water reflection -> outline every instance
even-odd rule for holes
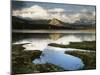
[[[57,50],[62,48],[53,48],[51,47],[50,49],[50,45],[49,47],[45,48],[41,56],[40,57],[40,58],[34,60],[33,63],[38,64],[40,64],[51,63],[61,67],[66,70],[73,70],[82,69],[84,65],[81,59],[67,54],[64,54],[64,51],[59,50]]]
[[[28,43],[30,44],[26,44],[22,46],[25,47],[25,50],[44,50],[47,46],[49,43],[66,44],[64,45],[66,45],[70,43],[70,42],[74,42],[87,41],[95,40],[95,34],[78,34],[80,33],[76,34],[60,34],[56,33],[58,34],[32,34],[32,38],[31,36],[27,38],[23,38],[23,39],[16,42],[14,44]]]
[[[67,45],[68,44],[71,42],[75,42],[86,41],[90,41],[95,40],[95,34],[93,34],[95,33],[91,34],[83,33],[85,34],[76,33],[72,34],[74,33],[70,34],[72,33],[68,34],[69,33],[65,34],[54,33],[50,34],[32,34],[29,38],[29,35],[27,38],[23,38],[20,40],[13,43],[14,44],[16,44],[29,43],[22,46],[26,49],[24,50],[39,50],[43,51],[42,56],[41,54],[40,58],[36,59],[33,61],[32,62],[36,64],[38,64],[51,63],[59,66],[65,69],[66,70],[75,70],[83,68],[84,65],[81,59],[67,54],[64,54],[64,51],[67,50],[75,50],[70,48],[63,49],[65,48],[49,47],[48,44],[52,43],[63,44]],[[27,37],[26,33],[24,36],[26,35]]]
[[[56,40],[60,38],[61,36],[61,34],[59,33],[51,33],[50,35],[49,33],[49,38],[53,40]]]

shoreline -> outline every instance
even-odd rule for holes
[[[95,35],[96,31],[94,30],[23,30],[16,29],[12,30],[12,33],[94,33]]]

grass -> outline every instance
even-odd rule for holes
[[[65,51],[65,54],[68,54],[81,58],[83,62],[85,65],[83,69],[83,70],[96,69],[96,52],[90,52],[76,51]]]
[[[92,50],[90,52],[82,51],[65,51],[66,54],[68,54],[81,58],[79,59],[83,59],[82,60],[85,65],[83,69],[84,70],[95,69],[96,67],[96,41],[85,41],[81,42],[70,42],[70,44],[68,45],[64,45],[53,43],[49,44],[49,46],[59,47],[64,48],[74,48],[79,49]],[[93,49],[93,53],[92,51]]]
[[[17,74],[22,74],[37,73],[49,72],[64,71],[62,68],[55,65],[49,63],[43,64],[33,64],[32,61],[37,58],[40,58],[40,56],[42,53],[43,52],[38,50],[28,51],[24,51],[24,48],[21,46],[24,44],[20,44],[16,45],[12,45],[12,71],[14,75]]]
[[[79,49],[92,50],[96,50],[96,41],[84,41],[82,42],[70,42],[70,44],[69,45],[65,45],[53,43],[47,44],[50,46],[58,47],[65,48],[74,48]]]
[[[48,63],[42,64],[33,64],[32,61],[37,58],[40,58],[40,56],[42,53],[42,51],[38,50],[25,51],[24,49],[25,48],[21,46],[24,44],[15,44],[17,45],[12,44],[12,71],[14,75],[17,74],[22,74],[37,73],[52,72],[58,72],[65,71],[64,69],[53,64]],[[96,68],[96,49],[95,42],[97,41],[85,41],[81,42],[70,42],[70,44],[68,45],[64,45],[52,43],[48,45],[51,46],[66,48],[72,48],[83,49],[90,50],[94,50],[94,52],[90,51],[91,52],[76,51],[65,51],[66,54],[68,54],[81,58],[79,59],[83,59],[82,60],[85,65],[83,69],[81,70],[85,70],[94,69]]]

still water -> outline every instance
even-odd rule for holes
[[[87,34],[89,33],[82,33],[84,34],[80,33],[70,34],[66,33],[68,34],[62,34],[55,33],[51,34],[32,34],[31,36],[25,37],[13,43],[14,44],[19,44],[28,43],[23,45],[23,46],[25,49],[26,50],[39,50],[43,51],[43,52],[40,57],[41,58],[36,59],[33,61],[32,62],[32,63],[37,64],[42,64],[49,63],[54,64],[65,69],[66,70],[76,70],[80,69],[84,67],[84,65],[83,61],[79,58],[68,54],[64,54],[64,51],[69,50],[69,51],[73,49],[71,48],[66,48],[52,47],[47,45],[50,43],[54,43],[66,45],[70,43],[71,42],[77,42],[86,41],[90,41],[95,40],[95,35],[94,33],[90,34],[92,33]]]
[[[51,63],[63,68],[65,70],[72,70],[83,69],[81,68],[85,65],[84,64],[81,59],[67,54],[64,54],[64,51],[60,51],[62,50],[60,47],[61,50],[57,50],[60,49],[58,48],[54,47],[56,48],[48,46],[49,47],[45,48],[41,56],[39,57],[41,58],[36,59],[33,61],[32,62],[36,64],[40,64]]]
[[[77,42],[86,41],[90,41],[95,40],[95,34],[93,33],[94,34],[89,33],[91,34],[84,33],[86,34],[79,33],[71,34],[72,33],[68,34],[60,34],[56,33],[58,34],[31,34],[27,35],[29,34],[24,34],[24,37],[22,33],[20,36],[21,36],[21,39],[19,39],[15,42],[12,44],[20,44],[29,43],[22,46],[25,47],[25,50],[39,50],[43,51],[48,45],[50,43],[54,43],[66,45],[70,43],[71,42]]]

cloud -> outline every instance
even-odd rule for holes
[[[24,8],[20,10],[14,10],[13,13],[14,16],[20,16],[25,18],[25,17],[33,19],[46,19],[48,15],[47,11],[43,8],[37,5],[35,5],[29,8]]]
[[[65,10],[61,8],[53,8],[55,9],[50,9],[47,11],[52,13],[54,12],[59,13],[61,13],[65,11]]]
[[[82,9],[81,13],[78,13],[78,18],[80,18],[79,21],[82,21],[94,23],[96,14],[95,15],[95,11],[89,11],[87,10],[83,11]]]
[[[64,22],[72,23],[76,23],[74,22],[82,20],[91,21],[95,21],[95,11],[92,12],[86,9],[82,9],[80,12],[72,13],[72,11],[69,15],[66,9],[66,12],[65,9],[61,8],[46,9],[42,7],[37,5],[34,5],[28,8],[24,8],[20,10],[13,10],[12,13],[13,16],[19,16],[24,18],[37,19],[49,19],[56,18]]]

